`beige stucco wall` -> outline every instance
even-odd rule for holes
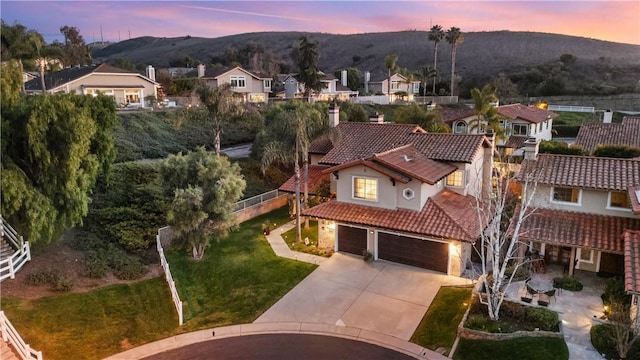
[[[607,208],[609,201],[608,191],[603,191],[583,189],[580,200],[580,205],[569,203],[561,203],[551,201],[551,193],[552,187],[544,185],[538,185],[534,202],[538,206],[552,209],[588,213],[621,217],[636,218],[630,209],[621,209]]]
[[[116,103],[121,103],[124,99],[124,90],[141,90],[141,102],[144,107],[144,98],[150,95],[157,96],[156,91],[156,85],[137,74],[127,73],[129,74],[110,74],[92,73],[86,77],[75,80],[68,83],[64,90],[69,93],[84,94],[84,88],[99,87],[99,90],[114,90],[114,95]],[[142,87],[141,89],[133,88],[138,86]]]
[[[336,183],[337,196],[337,200],[342,202],[393,209],[397,208],[396,190],[389,178],[371,169],[361,165],[356,166],[345,169],[339,171],[339,178]],[[378,192],[377,201],[371,201],[352,198],[352,189],[353,177],[364,177],[377,179]]]
[[[444,189],[444,179],[433,185],[430,185],[426,183],[421,183],[421,189],[419,193],[415,193],[420,197],[420,206],[418,210],[422,209],[429,197],[433,196]]]
[[[595,272],[599,271],[599,268],[601,252],[599,251],[594,250],[593,253],[593,262],[591,263],[584,261],[580,261],[580,260],[577,262],[576,269]],[[587,249],[578,249],[581,251],[590,251]],[[576,259],[578,259],[578,255],[576,252]]]
[[[324,155],[314,154],[310,154],[310,160],[309,158],[310,165],[318,165],[319,161],[324,157]]]

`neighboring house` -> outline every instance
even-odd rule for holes
[[[640,117],[633,117],[625,116],[622,123],[604,123],[584,124],[581,126],[575,141],[575,145],[581,146],[586,153],[591,154],[598,146],[605,145],[620,145],[640,149]]]
[[[95,96],[99,93],[113,97],[117,105],[123,107],[145,107],[145,97],[152,96],[157,98],[160,85],[152,78],[130,71],[117,68],[107,64],[68,67],[59,71],[45,73],[44,77],[47,93],[71,93]],[[38,94],[42,92],[41,79],[37,77],[25,83],[25,89],[28,94]]]
[[[538,140],[525,142],[525,159],[518,177],[522,181],[526,173],[537,180],[534,202],[536,208],[523,223],[520,230],[520,240],[528,244],[530,251],[536,251],[543,255],[546,262],[564,265],[570,275],[575,269],[594,272],[606,275],[624,275],[626,279],[626,289],[637,297],[639,289],[640,261],[637,235],[640,230],[640,159],[605,158],[549,154],[537,154]],[[521,248],[522,255],[526,249]]]
[[[525,141],[529,138],[534,138],[538,140],[552,140],[552,131],[553,119],[559,115],[551,111],[542,109],[535,106],[527,106],[519,104],[514,104],[498,106],[497,111],[505,130],[506,138],[497,141],[497,148],[503,148],[506,155],[513,154],[513,151],[523,148]],[[518,153],[513,155],[519,155]]]
[[[374,80],[368,82],[368,89],[370,93],[388,95],[398,94],[396,96],[392,96],[391,102],[398,100],[405,100],[412,101],[414,96],[419,93],[420,80],[415,80],[409,81],[406,77],[399,73],[391,74],[391,78],[386,77],[382,79]],[[388,86],[390,80],[390,88]],[[405,95],[409,98],[404,98]]]
[[[460,277],[469,263],[472,247],[484,226],[478,223],[476,195],[483,186],[490,184],[490,172],[493,150],[492,142],[483,135],[428,133],[416,125],[368,123],[338,123],[338,107],[331,107],[330,118],[340,135],[339,140],[334,144],[325,139],[313,142],[310,147],[310,184],[319,183],[311,174],[329,179],[337,198],[303,211],[304,215],[319,219],[319,246],[362,256],[364,251],[370,252],[374,259],[382,259],[424,268]],[[289,181],[280,190],[292,191]]]
[[[323,86],[319,93],[311,92],[310,96],[313,100],[320,101],[328,101],[336,99],[343,101],[347,101],[351,97],[355,97],[358,95],[358,91],[353,91],[339,83],[338,79],[333,75],[319,72]],[[297,74],[291,74],[284,77],[282,81],[284,88],[284,98],[288,99],[293,98],[301,98],[304,96],[305,88],[305,84],[299,81],[299,78]]]
[[[185,77],[196,77],[204,81],[206,85],[212,88],[217,88],[220,84],[230,83],[234,93],[240,97],[242,102],[257,103],[267,103],[271,92],[272,82],[272,78],[266,74],[246,70],[238,66],[233,68],[224,67],[212,68],[206,68],[204,64],[200,64],[195,71],[186,74]]]
[[[38,72],[30,71],[23,71],[23,82],[25,83],[31,80],[39,77],[39,73]]]
[[[630,294],[632,297],[630,309],[630,316],[636,327],[636,331],[640,333],[640,231],[627,231],[624,236],[625,248],[625,291]],[[640,187],[637,193],[637,201],[640,202]]]
[[[487,123],[478,124],[477,117],[474,110],[469,108],[464,109],[439,107],[432,111],[434,111],[440,115],[442,121],[450,126],[453,133],[459,134],[476,133],[484,133],[484,131],[478,131],[483,130]]]

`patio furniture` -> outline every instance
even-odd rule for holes
[[[537,302],[538,304],[538,305],[546,307],[549,305],[549,300],[547,296],[543,294],[540,294],[540,296]]]
[[[556,289],[552,289],[554,290],[551,290],[544,292],[544,295],[549,299],[553,298],[554,300],[555,301],[556,301],[555,297],[556,291]]]

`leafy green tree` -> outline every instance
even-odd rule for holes
[[[91,56],[88,50],[89,50],[85,41],[78,28],[76,27],[66,25],[61,27],[60,28],[60,32],[64,37],[64,44],[63,48],[65,55],[65,63],[72,65],[81,64],[91,64]]]
[[[391,99],[391,78],[392,72],[396,72],[398,68],[397,64],[398,56],[394,54],[391,54],[386,56],[384,60],[385,66],[385,67],[388,71],[388,76],[387,80],[388,84],[387,94]]]
[[[539,148],[539,152],[542,153],[560,154],[569,155],[584,155],[583,149],[579,146],[571,146],[570,148],[566,142],[548,141],[543,141],[540,142]]]
[[[491,78],[491,84],[496,90],[496,96],[500,98],[505,97],[515,97],[519,96],[519,91],[517,86],[504,72],[500,72],[497,76]]]
[[[488,84],[481,89],[475,88],[471,89],[471,94],[474,105],[475,120],[470,125],[470,129],[477,129],[478,134],[485,123],[489,129],[490,127],[498,137],[502,137],[504,134],[504,130],[499,121],[499,116],[496,107],[491,104],[497,102],[497,98],[495,94],[496,90],[492,85]]]
[[[451,27],[446,33],[445,37],[447,42],[451,45],[451,72],[450,89],[450,93],[453,97],[454,93],[455,73],[456,57],[457,47],[464,42],[464,38],[463,34],[459,28],[455,27]]]
[[[161,163],[160,174],[165,193],[173,193],[174,197],[172,209],[168,215],[168,220],[173,228],[179,233],[183,235],[192,247],[192,254],[195,259],[201,259],[212,236],[219,240],[227,236],[229,230],[237,224],[234,213],[235,204],[241,197],[246,186],[238,163],[231,164],[227,157],[209,154],[203,146],[185,155],[179,154],[171,156]]]
[[[308,170],[308,149],[313,140],[330,133],[332,128],[328,125],[328,117],[323,116],[328,111],[319,111],[319,107],[325,105],[319,104],[305,104],[299,101],[291,101],[275,106],[267,116],[268,121],[265,131],[267,140],[262,155],[262,172],[266,171],[267,167],[274,163],[289,164],[294,165],[295,191],[296,235],[297,241],[301,241],[300,220],[301,196],[300,192],[301,164],[304,168],[304,192],[305,206],[308,196],[308,186],[307,182]]]
[[[410,105],[400,107],[396,110],[395,119],[395,123],[408,124],[415,124],[419,125],[424,129],[430,132],[449,133],[451,129],[438,118],[435,112],[426,110],[426,107],[414,103]]]
[[[90,194],[95,185],[97,177],[108,167],[113,158],[112,130],[115,125],[115,105],[109,96],[90,97],[70,94],[56,94],[51,96],[31,96],[19,99],[10,106],[2,106],[2,206],[1,213],[11,223],[31,242],[49,242],[66,229],[81,223],[88,210],[88,205],[91,200]],[[8,89],[3,89],[3,100]]]
[[[24,62],[38,58],[38,44],[44,44],[44,40],[41,34],[16,22],[13,26],[7,25],[2,19],[1,24],[1,29],[2,61],[7,61],[13,59],[18,61],[20,74],[25,70]],[[24,84],[22,84],[21,88],[24,93]]]
[[[351,91],[356,91],[360,88],[362,79],[362,75],[359,69],[352,67],[348,67],[350,68],[342,69],[347,71],[347,85]],[[342,70],[336,70],[334,74],[336,78],[341,79],[342,74]]]
[[[626,146],[622,145],[601,145],[596,148],[593,152],[593,156],[598,157],[624,158],[629,158],[640,157],[640,149]]]
[[[304,95],[305,98],[309,98],[311,91],[318,93],[323,89],[324,85],[322,82],[317,65],[319,56],[316,43],[310,43],[306,36],[302,36],[297,47],[297,65],[299,73],[299,81],[303,83],[305,88]]]
[[[428,33],[428,40],[434,42],[434,61],[433,70],[437,72],[437,67],[438,47],[439,43],[443,40],[445,36],[445,32],[443,30],[442,26],[438,25],[433,25]],[[435,90],[436,84],[434,79],[432,94],[436,94]]]

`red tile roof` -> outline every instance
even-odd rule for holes
[[[443,122],[450,124],[455,121],[467,118],[473,116],[476,112],[472,109],[461,109],[443,108],[439,108],[434,110],[441,115]]]
[[[432,185],[451,173],[458,169],[456,166],[446,163],[435,161],[428,158],[421,153],[412,145],[407,145],[379,154],[373,155],[373,161],[382,163],[395,169],[411,177]]]
[[[397,171],[396,170],[373,161],[372,162],[370,157],[369,159],[356,160],[339,165],[331,167],[323,171],[323,173],[327,174],[335,172],[358,165],[364,166],[374,170],[382,174],[390,177],[397,181],[407,184],[410,180],[411,182],[411,178]]]
[[[521,225],[519,237],[521,241],[537,241],[564,246],[576,246],[623,254],[624,250],[623,241],[623,234],[628,230],[640,231],[640,219],[602,215],[538,208],[525,219]],[[509,229],[510,234],[514,232],[513,221]],[[514,220],[519,212],[518,208],[514,215]]]
[[[517,119],[521,119],[531,123],[541,123],[548,120],[548,119],[552,119],[558,116],[557,114],[551,111],[540,109],[534,106],[527,106],[520,104],[512,104],[510,105],[505,105],[497,107],[498,114],[511,120]]]
[[[509,137],[504,147],[509,148],[515,149],[519,149],[523,147],[525,142],[528,138],[528,136],[520,136],[514,135]]]
[[[421,134],[416,133],[408,135],[407,141],[412,144],[429,159],[442,161],[471,163],[478,153],[484,147],[490,147],[490,144],[484,134],[463,134],[431,133]]]
[[[518,176],[519,181],[523,179],[524,174],[536,174],[539,184],[554,186],[574,187],[588,189],[627,191],[631,187],[640,186],[640,160],[634,159],[608,158],[549,154],[538,154],[537,160],[523,160],[522,168]]]
[[[330,174],[323,174],[322,170],[327,169],[327,166],[309,165],[308,174],[308,190],[310,195],[317,195],[317,191],[319,186],[325,181],[330,181]],[[295,175],[289,178],[285,183],[280,186],[278,190],[286,192],[295,193]],[[302,194],[304,191],[304,180],[303,169],[301,169],[300,190]]]
[[[575,145],[580,145],[586,152],[591,153],[600,145],[623,145],[631,147],[640,148],[640,117],[625,117],[622,123],[606,123],[584,124],[581,126],[575,141]]]
[[[448,190],[444,190],[438,194],[428,199],[425,205],[421,211],[416,211],[405,209],[398,209],[394,210],[334,201],[324,203],[304,211],[303,215],[332,220],[339,222],[363,225],[415,234],[419,235],[445,239],[455,239],[470,242],[474,242],[479,236],[486,224],[479,226],[476,208],[476,199],[471,196],[463,196]]]
[[[320,154],[325,155],[333,148],[333,144],[330,138],[322,138],[320,139],[315,140],[310,144],[309,149],[309,154]]]
[[[640,294],[640,231],[626,231],[624,235],[625,247],[624,245],[625,291]]]

